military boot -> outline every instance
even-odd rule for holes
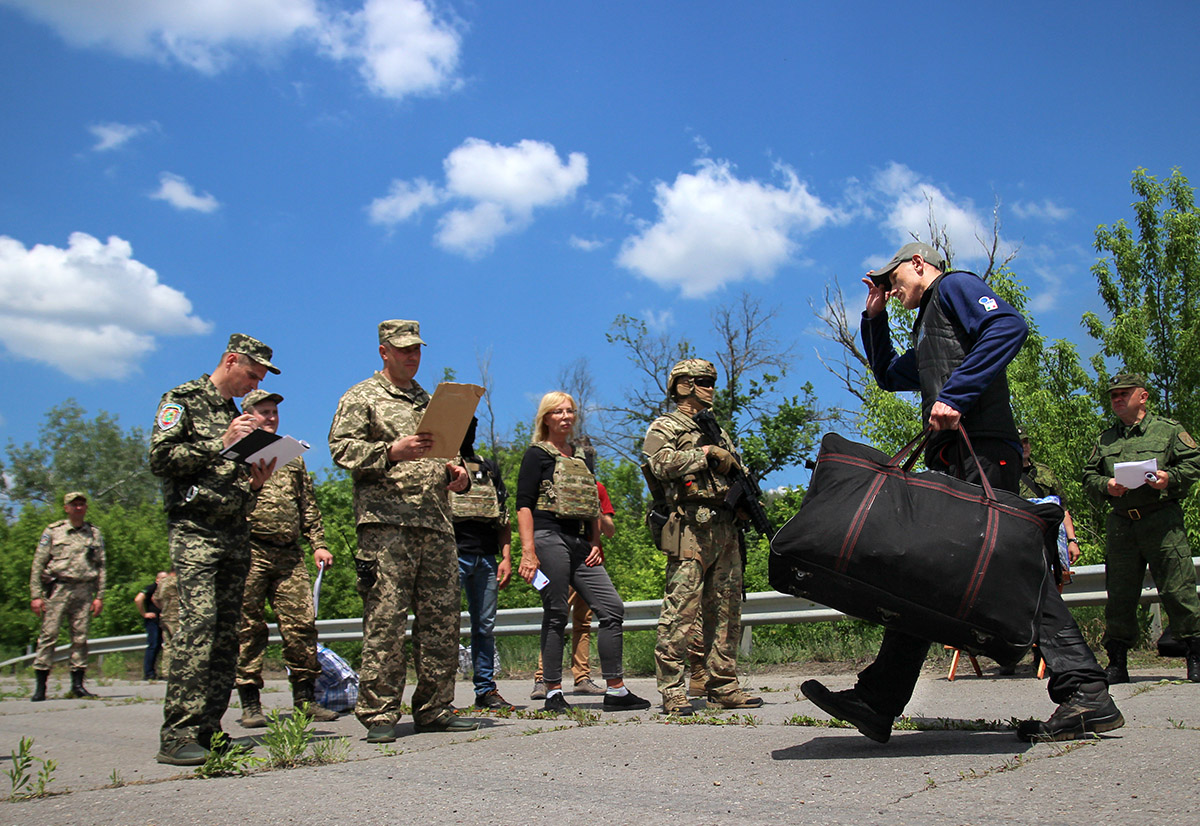
[[[1130,682],[1127,666],[1127,646],[1120,642],[1110,641],[1104,645],[1109,657],[1109,663],[1105,670],[1106,681],[1110,685]]]
[[[688,696],[693,697],[703,697],[707,696],[707,691],[708,673],[702,660],[690,663],[689,683]]]
[[[260,728],[268,726],[268,722],[262,711],[259,688],[254,685],[239,685],[237,689],[242,708],[242,712],[239,722],[243,728]]]
[[[35,670],[35,690],[30,699],[33,702],[45,701],[46,697],[47,683],[49,674],[49,670]]]
[[[81,669],[71,670],[71,687],[70,694],[72,697],[84,699],[93,699],[97,696],[86,689],[83,684],[85,670]]]
[[[339,719],[339,715],[335,712],[325,708],[316,703],[314,697],[314,680],[305,680],[293,682],[293,697],[294,707],[311,717],[314,722],[329,722]]]
[[[1186,656],[1187,679],[1191,682],[1196,683],[1200,683],[1200,638],[1194,637],[1187,640],[1188,652]]]

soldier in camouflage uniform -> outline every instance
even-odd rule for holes
[[[762,699],[745,693],[739,686],[736,671],[737,646],[741,629],[742,569],[736,516],[724,503],[730,484],[726,475],[739,462],[731,438],[722,430],[720,444],[707,444],[693,417],[712,406],[717,376],[713,363],[700,359],[686,359],[673,366],[668,379],[668,391],[678,408],[650,425],[642,449],[648,468],[663,488],[668,520],[663,528],[661,547],[668,556],[664,599],[659,621],[655,656],[658,684],[666,714],[691,715],[692,711],[683,680],[690,667],[688,649],[696,629],[703,629],[706,679],[705,690],[709,704],[729,708],[761,707]]]
[[[178,629],[171,640],[159,762],[175,765],[202,765],[229,703],[236,670],[241,602],[249,560],[249,517],[257,494],[274,469],[274,463],[251,465],[224,457],[221,452],[258,428],[253,415],[240,414],[233,400],[255,389],[267,372],[280,373],[271,362],[272,350],[261,342],[244,334],[233,334],[215,371],[170,390],[162,397],[151,436],[150,470],[162,479],[164,509],[167,515],[170,547],[179,595]]]
[[[384,369],[349,389],[340,400],[328,435],[331,458],[352,474],[357,527],[356,586],[363,599],[363,645],[356,716],[368,730],[368,743],[394,742],[406,677],[405,634],[408,610],[414,611],[413,652],[417,683],[411,702],[417,732],[474,730],[478,723],[455,716],[452,704],[457,663],[460,603],[457,556],[448,491],[461,492],[469,486],[469,476],[461,466],[429,457],[433,435],[414,432],[431,397],[413,378],[420,366],[422,342],[417,321],[391,320],[379,324],[379,351]]]
[[[168,572],[158,585],[152,599],[159,612],[159,620],[162,644],[162,651],[159,666],[159,677],[167,681],[170,668],[170,657],[173,647],[171,642],[178,632],[179,617],[178,580],[173,569]]]
[[[1107,590],[1105,647],[1111,660],[1106,671],[1109,683],[1128,682],[1127,649],[1138,642],[1140,633],[1135,616],[1147,565],[1156,585],[1175,637],[1187,646],[1187,678],[1192,682],[1200,682],[1200,600],[1180,502],[1200,476],[1200,449],[1182,424],[1147,411],[1146,378],[1140,374],[1120,373],[1109,384],[1110,404],[1119,421],[1103,432],[1083,469],[1084,490],[1097,502],[1114,506],[1107,520],[1105,565]],[[1115,480],[1115,463],[1155,459],[1158,467],[1153,479],[1135,488],[1124,487]]]
[[[293,694],[293,705],[320,723],[338,719],[338,714],[315,704],[314,687],[321,670],[316,655],[317,638],[310,577],[298,539],[303,535],[313,550],[313,561],[319,570],[332,564],[333,558],[326,545],[322,521],[310,477],[302,457],[298,457],[277,469],[263,486],[250,519],[250,566],[243,595],[236,683],[242,707],[241,726],[248,728],[266,727],[267,720],[262,711],[260,695],[264,655],[269,636],[264,607],[268,600],[276,615]],[[279,424],[278,406],[283,396],[257,389],[244,396],[242,411],[253,414],[262,429],[275,434]]]
[[[64,508],[68,518],[50,524],[42,534],[33,561],[30,580],[31,610],[43,619],[34,666],[36,685],[31,701],[45,701],[47,682],[62,620],[66,615],[71,629],[70,669],[72,681],[71,696],[82,698],[95,697],[83,686],[88,654],[87,637],[90,618],[101,613],[105,588],[105,549],[101,531],[85,519],[88,507],[87,497],[82,492],[70,492],[64,496]]]

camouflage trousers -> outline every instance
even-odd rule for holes
[[[283,645],[283,656],[293,682],[315,681],[320,675],[316,652],[317,634],[313,609],[311,581],[300,546],[296,543],[286,546],[272,545],[251,536],[251,560],[243,594],[236,681],[236,686],[253,685],[261,688],[264,655],[269,636],[264,605],[269,602],[276,616]]]
[[[356,716],[365,727],[397,723],[407,674],[405,635],[409,611],[413,612],[412,645],[417,684],[411,700],[414,718],[424,726],[443,718],[451,711],[458,660],[460,604],[457,549],[452,532],[370,523],[357,526],[358,549],[356,555],[357,589],[363,600],[363,644]]]
[[[703,632],[704,665],[708,673],[707,687],[709,695],[720,696],[737,690],[736,660],[741,628],[742,570],[736,527],[731,523],[725,521],[687,524],[699,542],[700,550],[698,558],[668,558],[664,598],[659,620],[655,658],[658,689],[665,698],[686,698],[685,676],[690,666],[689,648],[695,649],[698,632]]]
[[[179,521],[169,524],[169,542],[178,585],[178,625],[164,654],[168,659],[164,721],[160,735],[164,748],[181,741],[196,741],[206,746],[213,733],[221,731],[221,719],[228,707],[236,669],[241,603],[249,561],[249,539],[244,520],[238,520],[237,530],[219,531],[191,522]]]
[[[1138,644],[1140,636],[1136,613],[1147,566],[1159,593],[1174,636],[1182,641],[1200,636],[1200,600],[1197,596],[1196,574],[1186,533],[1182,509],[1176,504],[1150,513],[1136,521],[1111,513],[1107,520],[1105,571],[1108,598],[1105,609],[1106,630],[1104,642],[1114,641],[1131,647]]]
[[[96,582],[59,582],[52,596],[44,602],[44,610],[33,669],[50,671],[63,617],[67,618],[70,630],[70,669],[75,670],[86,669],[88,662],[88,631],[91,615],[91,605],[96,596]]]

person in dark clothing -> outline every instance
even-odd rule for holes
[[[156,580],[138,592],[133,600],[143,618],[147,640],[143,666],[143,679],[148,680],[158,679],[156,663],[163,646],[161,629],[159,619],[161,613],[153,598],[158,586],[167,576],[166,571],[159,571]]]
[[[869,289],[860,329],[865,350],[878,386],[887,391],[921,391],[923,419],[933,431],[924,457],[927,467],[976,484],[981,470],[994,487],[1017,492],[1023,461],[1005,371],[1029,332],[1023,317],[974,273],[948,270],[943,256],[927,244],[915,243],[903,246],[886,266],[862,279]],[[1108,693],[1105,676],[1056,589],[1047,578],[1038,630],[1038,646],[1049,670],[1049,695],[1059,706],[1047,721],[1030,720],[1020,724],[1017,733],[1022,740],[1065,740],[1121,727],[1125,721]],[[881,743],[889,739],[893,722],[910,700],[931,642],[888,628],[875,662],[862,671],[854,688],[833,693],[815,679],[803,683],[801,691],[821,709],[856,726],[861,733]],[[906,309],[918,311],[910,349],[898,355],[892,344],[886,308],[888,298],[897,298]],[[980,463],[977,467],[954,430],[959,427],[969,434]]]

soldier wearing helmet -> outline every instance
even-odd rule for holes
[[[661,534],[660,547],[667,556],[666,584],[655,652],[657,679],[665,713],[684,716],[693,713],[684,686],[688,644],[694,632],[703,629],[708,703],[725,708],[749,708],[761,706],[762,700],[742,692],[736,676],[736,656],[741,624],[742,567],[735,513],[725,505],[724,498],[731,485],[727,476],[739,461],[730,435],[721,430],[719,444],[708,443],[694,418],[713,404],[718,371],[710,361],[686,358],[675,365],[668,375],[668,390],[677,409],[653,422],[643,444],[646,478],[660,488],[667,519]]]

